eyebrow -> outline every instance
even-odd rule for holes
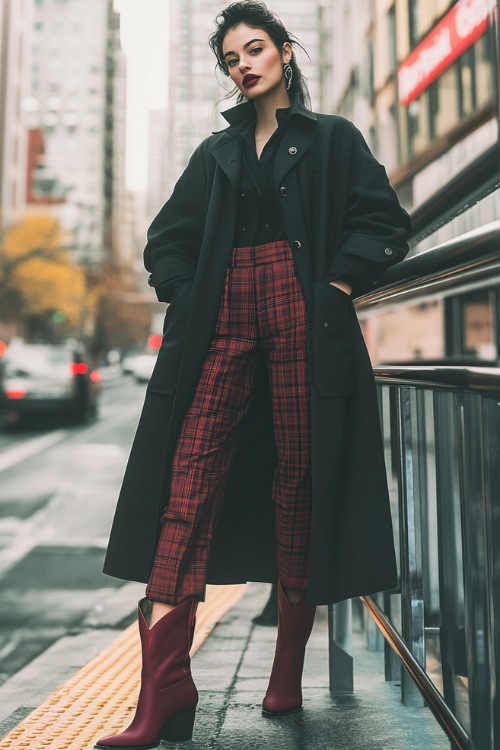
[[[243,48],[245,49],[255,42],[263,42],[266,40],[256,38],[251,40],[244,44]],[[237,53],[233,51],[229,51],[224,54],[223,59],[230,55],[236,55]]]

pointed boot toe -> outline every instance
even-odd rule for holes
[[[188,600],[182,603],[159,620],[152,628],[148,627],[140,602],[138,614],[143,663],[141,675],[141,684],[136,712],[130,726],[123,732],[100,739],[95,745],[96,750],[149,750],[157,747],[162,739],[177,742],[189,741],[192,737],[198,693],[191,675],[189,651],[192,643],[196,602]]]

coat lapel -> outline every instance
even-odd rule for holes
[[[313,145],[313,141],[297,130],[292,127],[290,127],[285,134],[282,139],[277,152],[274,168],[274,181],[275,187],[279,187],[282,180],[289,170],[296,166],[303,157]]]
[[[279,146],[274,167],[274,183],[277,188],[288,171],[297,165],[313,144],[313,141],[294,128],[290,128],[285,134]],[[211,148],[210,151],[219,166],[229,179],[233,189],[238,189],[241,180],[242,160],[241,142],[238,138],[230,136],[226,141]]]
[[[241,181],[242,161],[242,155],[240,139],[236,137],[230,136],[222,142],[224,143],[215,145],[210,151],[217,163],[230,181],[232,188],[238,190]]]

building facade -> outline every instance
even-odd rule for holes
[[[231,90],[230,82],[221,74],[215,74],[215,58],[208,45],[208,37],[214,29],[214,17],[228,4],[217,0],[178,0],[170,3],[170,44],[168,122],[168,166],[165,189],[166,198],[197,145],[213,131],[228,126],[219,113],[235,103],[232,97],[226,98]],[[313,108],[327,112],[330,102],[330,86],[331,80],[328,61],[328,52],[331,47],[329,37],[331,25],[329,19],[332,3],[328,0],[312,0],[306,3],[301,0],[276,0],[268,5],[276,12],[290,32],[299,38],[309,57],[298,48],[296,52],[300,66],[308,80]]]
[[[334,4],[332,39],[335,71],[333,110],[350,118],[367,134],[378,157],[387,167],[397,187],[404,192],[405,204],[411,208],[423,202],[436,187],[436,178],[444,184],[449,178],[451,158],[443,159],[440,169],[435,165],[457,142],[462,144],[452,157],[460,166],[496,141],[494,62],[494,29],[491,21],[496,0],[439,0],[429,3],[424,0],[376,0],[349,2],[345,0]],[[425,167],[432,164],[431,170],[425,172]]]
[[[62,205],[51,209],[74,238],[75,260],[88,266],[94,266],[111,257],[113,244],[111,214],[124,192],[125,123],[124,62],[120,46],[118,17],[113,9],[111,0],[31,0],[34,4],[34,17],[30,98],[28,102],[29,127],[43,131],[44,157],[39,160],[33,179],[32,192],[42,204],[44,199],[58,198]]]
[[[27,130],[23,105],[28,92],[32,4],[32,0],[0,0],[0,230],[21,219],[26,206],[25,181],[27,150]]]
[[[461,168],[497,140],[495,88],[495,50],[493,15],[495,0],[462,0],[456,3],[445,0],[427,3],[422,0],[383,0],[375,4],[376,58],[384,62],[376,68],[376,121],[391,122],[391,128],[398,136],[393,144],[384,149],[391,163],[398,163],[398,168],[393,170],[395,182],[404,192],[406,202],[412,208],[422,204],[436,188],[447,183],[451,173]],[[383,46],[392,52],[382,56]]]
[[[167,184],[167,136],[168,128],[167,109],[150,110],[149,115],[148,142],[148,166],[147,181],[146,212],[150,222],[160,209],[165,201],[165,192]]]
[[[120,16],[114,9],[112,0],[107,0],[108,6],[106,64],[106,99],[105,122],[104,163],[105,228],[108,238],[106,243],[111,250],[111,259],[114,264],[124,267],[129,265],[135,253],[134,237],[130,234],[128,223],[129,197],[126,190],[126,92],[127,70],[126,58],[121,45],[120,30]]]
[[[330,47],[331,69],[328,73],[330,96],[327,112],[340,114],[355,122],[373,147],[376,138],[374,96],[374,60],[373,37],[374,5],[372,0],[353,0],[349,2],[331,2],[330,29]]]
[[[333,31],[335,96],[333,110],[351,118],[367,137],[377,157],[385,165],[405,207],[414,213],[434,199],[440,190],[447,190],[461,171],[478,162],[498,140],[495,35],[494,15],[496,0],[373,0],[365,3],[365,16],[357,17],[353,25],[346,23],[354,3],[345,1],[336,3]],[[453,359],[462,357],[492,362],[498,355],[494,342],[495,314],[492,291],[485,290],[454,299],[444,296],[363,315],[363,324],[374,362]],[[418,254],[497,220],[500,210],[500,192],[494,190],[476,203],[458,189],[456,211],[421,237],[415,237],[410,254]]]

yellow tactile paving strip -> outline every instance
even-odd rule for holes
[[[140,657],[140,647],[137,625],[134,623],[100,653],[57,690],[14,729],[0,741],[0,750],[29,748],[29,750],[89,750],[100,737],[117,732],[127,724],[133,714],[139,687]],[[206,601],[199,605],[192,654],[197,650],[223,615],[240,599],[245,589],[244,585],[230,586],[208,586]]]

